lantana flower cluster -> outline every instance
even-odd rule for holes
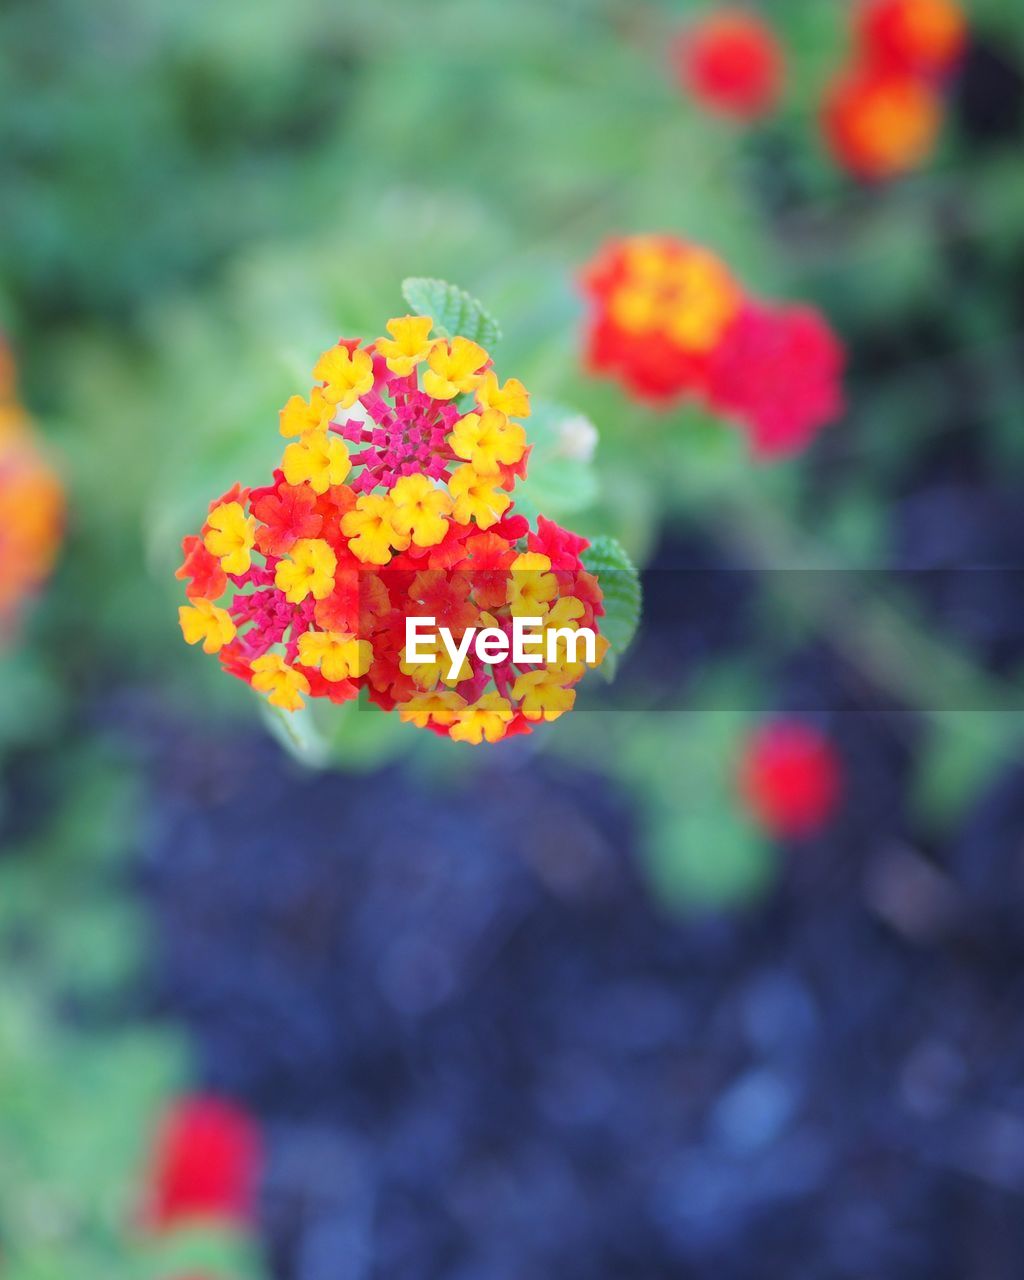
[[[719,256],[696,244],[668,235],[640,235],[609,241],[583,271],[582,286],[592,307],[585,342],[585,362],[592,373],[616,377],[635,398],[664,407],[690,397],[737,422],[748,433],[754,453],[763,458],[791,454],[807,446],[820,429],[843,412],[842,375],[845,350],[820,313],[809,306],[770,303],[749,296]]]
[[[943,89],[964,53],[967,37],[967,22],[955,0],[861,0],[854,12],[855,52],[854,63],[837,77],[822,107],[822,123],[825,137],[836,160],[854,176],[869,181],[886,180],[912,170],[928,159],[936,144],[944,117]]]
[[[8,349],[0,339],[0,632],[6,632],[14,624],[20,607],[31,593],[40,587],[51,571],[62,536],[64,504],[62,488],[55,473],[40,452],[30,420],[18,398],[14,364]]]
[[[742,8],[725,7],[711,12],[689,25],[673,43],[672,56],[677,76],[683,89],[710,113],[743,122],[751,122],[769,115],[776,108],[781,93],[785,66],[781,46],[773,30],[763,17]]]
[[[309,395],[291,397],[280,413],[280,433],[289,440],[270,484],[250,490],[237,485],[212,504],[199,534],[186,538],[179,576],[189,584],[179,618],[186,641],[218,656],[225,670],[244,680],[283,711],[299,710],[309,696],[344,704],[365,689],[370,702],[410,723],[462,742],[493,742],[555,719],[574,705],[576,685],[587,671],[567,633],[596,626],[603,611],[598,583],[581,563],[588,542],[540,516],[534,528],[513,509],[512,490],[526,472],[530,448],[523,422],[530,414],[529,393],[516,378],[500,383],[486,349],[465,337],[433,338],[430,317],[407,316],[389,320],[386,336],[368,344],[343,339],[317,360]],[[510,656],[486,663],[471,649],[454,675],[443,648],[431,662],[411,661],[406,652],[406,619],[431,617],[458,640],[470,628],[496,628],[511,637],[516,618],[540,618],[543,653],[550,633],[554,660],[518,666]],[[595,666],[607,647],[599,636]]]

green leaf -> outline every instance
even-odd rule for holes
[[[609,681],[614,675],[616,664],[632,642],[640,622],[642,597],[638,572],[624,549],[614,538],[603,535],[595,538],[582,557],[585,568],[596,576],[604,597],[605,614],[601,621],[601,630],[610,643],[611,651],[600,669]]]
[[[210,1280],[249,1280],[264,1273],[257,1246],[249,1237],[229,1228],[199,1226],[181,1230],[152,1242],[145,1252],[146,1274],[155,1276],[202,1275]]]
[[[264,698],[260,697],[259,704],[260,714],[265,726],[274,738],[299,762],[311,768],[323,767],[328,761],[329,749],[318,722],[316,712],[308,702],[298,711],[290,712],[270,705]]]
[[[918,754],[911,792],[911,802],[916,813],[935,830],[944,831],[957,822],[1002,764],[1011,759],[1018,748],[1023,724],[1019,715],[981,711],[945,712],[933,718],[931,731]]]
[[[755,899],[770,883],[778,863],[774,845],[750,822],[738,800],[736,774],[743,747],[757,718],[749,712],[724,708],[755,705],[745,674],[729,665],[709,668],[705,686],[694,694],[702,709],[673,713],[638,715],[619,736],[622,748],[615,757],[615,773],[631,790],[646,827],[642,848],[644,865],[657,899],[670,910],[719,910],[740,906]]]
[[[463,290],[441,279],[411,277],[404,280],[401,287],[403,296],[415,314],[432,317],[434,331],[441,337],[463,336],[488,348],[501,339],[501,331],[497,322],[479,301]]]
[[[264,698],[260,698],[260,713],[267,729],[294,759],[312,769],[339,768],[358,771],[372,769],[389,762],[409,749],[413,741],[408,727],[395,715],[389,715],[363,698],[338,705],[322,700],[308,700],[302,710],[289,712],[270,706]]]
[[[58,720],[60,708],[53,676],[36,655],[26,648],[6,651],[0,658],[0,742],[3,746],[27,744],[53,730]]]
[[[408,725],[402,723],[397,713],[388,713],[369,702],[364,693],[359,699],[337,706],[326,706],[321,724],[328,747],[330,764],[352,771],[369,770],[388,763],[409,750],[416,740]]]
[[[597,499],[599,486],[592,464],[592,457],[597,438],[597,431],[590,419],[577,411],[556,403],[534,401],[531,414],[525,425],[531,449],[527,478],[518,486],[516,495],[517,509],[524,512],[528,503],[536,511],[555,518],[588,507]]]
[[[756,899],[771,881],[778,863],[770,842],[735,813],[735,802],[725,794],[713,809],[659,814],[653,822],[646,851],[647,868],[659,900],[672,910],[717,910],[734,908]]]

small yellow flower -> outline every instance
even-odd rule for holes
[[[326,384],[321,392],[324,398],[330,405],[338,405],[343,409],[349,409],[359,397],[367,393],[373,385],[372,357],[368,351],[357,349],[351,352],[345,347],[338,345],[323,353],[314,367],[313,376]]]
[[[557,672],[545,669],[524,673],[518,677],[513,688],[513,696],[521,704],[520,709],[527,719],[553,721],[573,707],[576,695],[574,689],[564,687]]]
[[[389,370],[399,376],[405,376],[429,354],[436,343],[428,337],[434,322],[430,317],[406,316],[388,321],[386,328],[392,336],[392,340],[381,338],[376,343],[377,351],[384,356]]]
[[[513,571],[549,572],[551,568],[550,558],[542,553],[536,552],[524,552],[517,555],[510,566]]]
[[[505,735],[507,726],[513,718],[512,705],[496,691],[482,696],[478,701],[459,710],[450,729],[450,737],[455,741],[462,741],[478,744],[485,739],[491,743],[501,740]]]
[[[394,509],[392,519],[393,526],[398,533],[411,539],[417,547],[433,547],[444,539],[448,527],[446,517],[451,514],[453,503],[448,494],[434,485],[425,475],[412,475],[400,478],[391,491],[391,497]]]
[[[405,550],[409,544],[409,536],[398,531],[394,526],[395,507],[389,495],[369,494],[358,497],[354,509],[347,512],[342,519],[342,531],[349,540],[349,549],[364,563],[384,565],[391,560],[392,549]]]
[[[495,486],[495,476],[480,476],[471,465],[466,464],[456,469],[449,482],[449,490],[454,500],[454,519],[461,524],[468,524],[474,519],[481,530],[486,530],[497,522],[510,505],[511,500],[506,492]]]
[[[453,680],[448,677],[451,663],[448,654],[441,649],[436,652],[435,660],[413,663],[404,656],[405,649],[399,665],[401,672],[410,676],[419,687],[425,690],[434,690],[440,682],[451,687],[473,677],[472,666],[466,656]]]
[[[202,641],[204,653],[215,654],[236,636],[236,626],[227,611],[202,598],[195,600],[193,606],[179,606],[179,621],[186,643],[193,645]]]
[[[299,604],[311,594],[315,600],[323,600],[334,590],[334,577],[337,565],[335,553],[329,543],[322,539],[300,539],[293,546],[289,556],[278,561],[275,572],[275,586],[284,592],[289,603]]]
[[[446,653],[442,674],[442,683],[452,688],[463,682],[472,678],[474,674],[473,669],[467,657],[463,659],[462,663],[454,677],[449,677],[450,665]]]
[[[420,728],[425,728],[430,720],[442,726],[447,726],[453,723],[457,714],[467,705],[460,695],[452,693],[435,693],[427,692],[410,698],[398,706],[399,716],[404,723],[412,723]]]
[[[404,656],[400,659],[399,668],[402,673],[410,677],[419,688],[425,691],[432,691],[436,689],[444,672],[444,663],[441,655],[435,655],[435,659],[419,662],[412,662]]]
[[[483,409],[492,409],[514,418],[527,418],[530,413],[530,396],[522,382],[514,378],[507,380],[503,386],[499,387],[497,377],[492,369],[484,374],[476,393],[477,404]]]
[[[550,572],[551,564],[549,557],[539,553],[527,552],[517,556],[511,566],[511,573],[508,583],[507,603],[513,616],[533,617],[544,616],[547,604],[558,595],[558,582],[556,576]]]
[[[545,617],[545,628],[561,628],[570,627],[586,614],[585,606],[579,599],[573,596],[563,596],[555,603]]]
[[[586,613],[585,607],[579,599],[570,596],[558,599],[544,618],[541,639],[545,655],[550,643],[554,639],[554,660],[547,663],[547,669],[564,682],[580,680],[590,666],[596,668],[601,665],[610,647],[607,637],[596,635],[595,660],[592,665],[585,661],[569,661],[569,641],[565,636],[553,635],[557,631],[579,631],[579,621]],[[574,651],[574,656],[580,653],[581,649],[577,647]],[[585,645],[582,650],[585,656]]]
[[[308,631],[300,636],[298,644],[299,657],[302,664],[309,667],[318,667],[325,679],[334,682],[357,678],[366,674],[373,660],[373,650],[370,642],[345,633],[332,631]]]
[[[473,391],[480,382],[479,370],[488,361],[488,353],[477,344],[463,337],[455,337],[450,343],[439,342],[428,355],[429,370],[423,376],[423,390],[437,400],[451,400],[459,394]]]
[[[522,458],[527,444],[525,431],[520,425],[509,422],[504,413],[491,409],[481,414],[473,413],[459,420],[449,438],[450,447],[457,456],[470,462],[479,475],[498,473],[500,464],[514,464]]]
[[[295,394],[291,397],[280,412],[280,434],[285,437],[298,437],[302,438],[325,429],[330,421],[333,413],[333,408],[324,398],[322,390],[318,387],[312,389],[308,400]]]
[[[296,486],[307,482],[316,494],[324,494],[330,487],[343,483],[351,468],[348,451],[343,441],[336,436],[325,431],[313,431],[298,442],[292,443],[285,448],[282,460],[282,469],[288,484]]]
[[[252,675],[252,687],[258,692],[267,693],[270,704],[289,711],[296,711],[305,706],[301,695],[310,693],[309,682],[303,674],[288,665],[280,655],[268,654],[254,660],[251,665]]]
[[[251,562],[251,552],[255,538],[255,518],[246,515],[242,504],[238,502],[221,503],[210,513],[207,520],[208,529],[204,537],[204,545],[209,552],[220,559],[222,569],[228,574],[243,574],[249,569]]]

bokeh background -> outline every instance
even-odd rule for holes
[[[1024,769],[1018,753],[1024,640],[1024,15],[1017,0],[973,0],[968,53],[951,83],[940,149],[926,166],[886,186],[856,183],[826,153],[817,119],[822,94],[849,56],[851,6],[841,0],[778,0],[766,7],[788,54],[783,102],[773,118],[748,129],[715,118],[681,92],[665,52],[678,28],[710,7],[667,0],[391,0],[391,4],[9,0],[0,13],[0,317],[39,438],[63,480],[68,511],[56,571],[7,634],[0,676],[0,1277],[43,1280],[613,1277],[1019,1277],[1024,1261]],[[275,413],[337,334],[379,334],[408,274],[455,280],[501,318],[500,371],[595,424],[600,440],[590,466],[541,469],[535,500],[585,533],[614,533],[646,571],[646,618],[623,676],[632,710],[591,708],[500,748],[446,750],[385,715],[340,715],[321,768],[277,739],[250,692],[180,641],[179,542],[231,482],[260,483],[279,450]],[[847,412],[799,459],[757,465],[740,434],[691,406],[658,414],[583,370],[578,272],[609,235],[665,230],[711,247],[756,294],[819,306],[848,348]],[[746,805],[736,778],[752,735],[781,714],[814,726],[840,761],[842,800],[811,838],[780,840]],[[845,607],[807,580],[858,584]],[[854,570],[926,570],[882,580]]]

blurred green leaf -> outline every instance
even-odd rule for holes
[[[0,746],[22,745],[44,737],[52,731],[59,719],[60,705],[52,671],[48,670],[40,654],[28,646],[0,653]]]
[[[600,491],[592,461],[598,437],[597,429],[587,416],[564,406],[542,400],[533,402],[531,415],[526,424],[528,439],[531,446],[527,478],[518,484],[514,495],[517,509],[526,514],[542,513],[552,519],[573,513],[594,504]]]
[[[461,336],[489,348],[501,339],[501,331],[497,322],[477,299],[458,287],[440,279],[409,277],[402,282],[402,294],[416,314],[433,318],[433,330],[443,338]]]
[[[642,603],[642,592],[638,573],[624,549],[615,539],[604,534],[594,539],[582,557],[585,567],[597,577],[604,597],[605,614],[601,621],[601,632],[608,639],[611,649],[600,669],[609,681],[614,675],[616,664],[632,642],[640,622]]]
[[[911,807],[933,830],[945,830],[958,821],[998,767],[1009,759],[1020,742],[1024,719],[1020,714],[961,711],[931,716],[930,729],[917,755],[911,794]]]
[[[612,712],[606,725],[597,728],[593,715],[565,718],[565,727],[553,744],[576,763],[604,769],[632,794],[643,832],[636,851],[656,898],[672,911],[722,909],[748,904],[771,883],[778,863],[776,847],[751,823],[738,795],[736,775],[744,745],[758,716],[754,709],[759,703],[759,688],[754,672],[732,662],[710,665],[694,694],[691,711]]]
[[[423,737],[401,721],[397,714],[386,714],[366,700],[364,694],[360,698],[338,707],[322,707],[324,731],[328,738],[330,759],[333,764],[356,771],[373,769],[416,747],[423,747]]]
[[[265,726],[271,734],[291,755],[302,763],[312,767],[322,767],[329,760],[329,745],[320,728],[317,708],[309,701],[299,710],[289,711],[273,706],[262,696],[253,694],[258,698],[259,713]],[[341,708],[331,708],[337,712]]]
[[[151,1127],[170,1093],[184,1078],[182,1047],[173,1035],[146,1029],[134,1032],[107,1031],[102,1038],[91,1038],[50,1018],[39,1000],[19,996],[9,985],[0,996],[0,1144],[5,1154],[0,1166],[0,1230],[4,1243],[4,1274],[26,1278],[75,1276],[88,1280],[134,1280],[140,1273],[132,1261],[126,1232],[139,1203],[139,1174]]]
[[[140,1249],[140,1261],[144,1266],[146,1275],[156,1277],[201,1276],[206,1280],[252,1280],[263,1273],[259,1251],[251,1238],[232,1230],[198,1226],[190,1229],[179,1230],[161,1239],[149,1242]]]
[[[338,705],[325,700],[308,700],[300,711],[290,713],[270,706],[262,696],[259,700],[260,716],[273,737],[300,763],[311,768],[333,767],[360,770],[372,769],[411,749],[417,739],[396,715],[388,715],[362,698]]]
[[[649,831],[648,870],[660,900],[673,909],[711,909],[734,908],[757,897],[773,876],[776,865],[775,853],[765,838],[735,812],[735,802],[727,802],[693,812],[660,814],[653,820]]]

